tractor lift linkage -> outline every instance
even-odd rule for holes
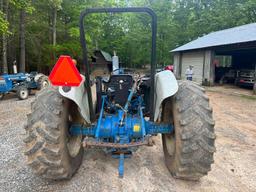
[[[150,136],[155,135],[159,133],[166,134],[173,132],[173,126],[170,124],[160,124],[145,120],[143,116],[143,102],[140,96],[136,98],[138,105],[138,113],[133,115],[129,114],[129,107],[131,103],[133,97],[136,92],[137,84],[138,80],[136,80],[130,92],[124,108],[117,105],[120,109],[117,110],[117,114],[112,114],[104,115],[104,106],[108,105],[107,96],[105,95],[102,96],[102,104],[100,113],[99,118],[96,124],[86,128],[83,124],[73,124],[70,129],[70,134],[76,136],[81,135],[86,136],[83,142],[83,147],[100,147],[110,149],[109,150],[114,158],[119,158],[119,177],[123,178],[124,172],[124,158],[127,158],[131,156],[134,148],[143,145],[148,145],[149,143]]]

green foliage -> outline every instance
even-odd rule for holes
[[[79,21],[80,12],[86,8],[101,7],[147,6],[153,9],[156,13],[158,17],[157,58],[158,65],[161,66],[172,64],[172,59],[169,51],[181,45],[213,31],[216,31],[253,22],[256,22],[256,0],[96,0],[33,0],[33,4],[31,0],[10,0],[13,19],[10,24],[5,20],[2,12],[0,12],[0,33],[7,33],[8,27],[12,28],[13,38],[17,44],[19,9],[25,9],[28,14],[26,21],[26,52],[29,66],[53,66],[55,58],[53,52],[58,56],[62,54],[68,54],[80,60],[82,53],[79,38],[80,34],[78,25]],[[87,17],[85,22],[86,30],[86,37],[90,55],[96,47],[111,53],[115,50],[120,57],[121,62],[130,67],[142,67],[150,63],[151,33],[150,17],[145,14],[94,14]],[[51,25],[52,9],[58,9],[57,28],[57,46],[51,46]]]
[[[8,20],[7,22],[4,18],[4,15],[2,11],[0,11],[0,34],[6,34],[8,31],[8,27],[9,25]]]
[[[11,0],[10,2],[12,6],[16,7],[18,9],[25,9],[26,12],[31,14],[34,10],[34,7],[32,5],[32,0]]]
[[[61,10],[62,6],[61,7],[62,1],[63,0],[48,0],[49,6],[58,9],[56,10]]]

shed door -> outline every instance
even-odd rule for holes
[[[195,81],[201,84],[202,84],[203,74],[204,55],[204,52],[190,52],[188,53],[184,53],[182,54],[181,75],[182,79],[183,79],[187,78],[185,76],[186,69],[191,65],[194,66],[193,71],[194,75],[193,76],[193,81]]]

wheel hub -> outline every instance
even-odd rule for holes
[[[81,146],[82,135],[78,136],[69,136],[67,139],[67,146],[69,153],[72,157],[74,157],[79,153]]]
[[[68,130],[67,137],[67,142],[66,140],[68,150],[70,155],[70,156],[75,157],[79,152],[82,146],[81,147],[82,143],[82,135],[72,135],[70,134],[70,130]],[[72,123],[75,119],[75,118],[71,116],[73,115],[69,115],[68,120],[68,125],[71,125]]]
[[[48,82],[46,81],[45,80],[42,84],[42,88],[44,88],[48,86]]]
[[[23,99],[27,98],[28,95],[28,91],[26,90],[21,90],[20,93],[20,97]]]
[[[176,146],[175,144],[176,140],[175,142],[175,138],[174,134],[170,135],[166,135],[164,136],[165,138],[165,142],[167,151],[170,156],[173,156],[175,153],[175,146]]]

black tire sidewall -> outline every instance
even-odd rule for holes
[[[214,121],[212,117],[212,110],[209,104],[209,99],[205,94],[204,89],[192,82],[184,81],[179,81],[179,92],[171,98],[168,98],[169,103],[164,101],[163,106],[163,119],[165,123],[168,123],[168,115],[174,126],[174,133],[170,139],[167,134],[162,134],[163,148],[166,165],[169,170],[174,177],[177,178],[196,181],[208,173],[211,169],[211,165],[213,162],[213,155],[216,150],[214,143],[216,137],[214,133]],[[173,152],[170,156],[169,151]]]
[[[82,146],[82,144],[79,151],[77,155],[73,157],[71,155],[68,148],[67,143],[67,137],[69,137],[68,133],[69,129],[69,125],[68,118],[69,114],[68,110],[70,107],[70,106],[74,104],[74,103],[67,99],[64,99],[63,110],[61,117],[62,119],[62,123],[61,128],[62,126],[62,132],[61,141],[60,141],[63,145],[63,157],[65,160],[66,166],[69,167],[69,174],[70,172],[69,179],[79,167],[82,161],[83,157],[84,150]]]
[[[28,116],[28,122],[26,127],[25,125],[26,137],[24,140],[25,144],[25,154],[27,157],[27,163],[34,171],[38,175],[44,178],[49,179],[58,180],[69,179],[73,176],[80,166],[82,162],[83,154],[84,150],[81,144],[80,136],[77,140],[77,153],[72,156],[68,147],[69,137],[69,128],[71,123],[69,118],[71,111],[70,109],[74,102],[60,95],[57,89],[51,86],[38,92],[35,100],[32,104],[32,112]],[[78,112],[74,114],[80,115]],[[76,104],[75,107],[77,109]]]
[[[5,95],[2,93],[0,93],[0,100],[2,100],[3,99]]]
[[[180,140],[180,125],[178,121],[180,118],[178,115],[178,111],[176,102],[175,101],[175,97],[170,98],[167,100],[170,100],[165,103],[167,106],[168,104],[172,106],[169,108],[165,108],[165,110],[170,110],[169,112],[165,111],[165,113],[167,112],[172,117],[172,121],[174,128],[174,133],[170,134],[162,134],[163,151],[164,151],[165,158],[165,162],[167,167],[175,177],[174,172],[175,174],[177,166],[176,164],[178,161],[178,157],[180,149],[179,150],[180,145],[179,145],[181,141]],[[172,156],[171,153],[170,155],[166,144],[168,139],[174,139],[174,143],[175,143]],[[168,119],[163,119],[164,122],[168,121]]]
[[[48,77],[44,75],[42,75],[38,80],[38,89],[41,90],[48,87],[50,85]],[[47,86],[44,87],[43,85],[45,81],[46,83],[47,81]]]

